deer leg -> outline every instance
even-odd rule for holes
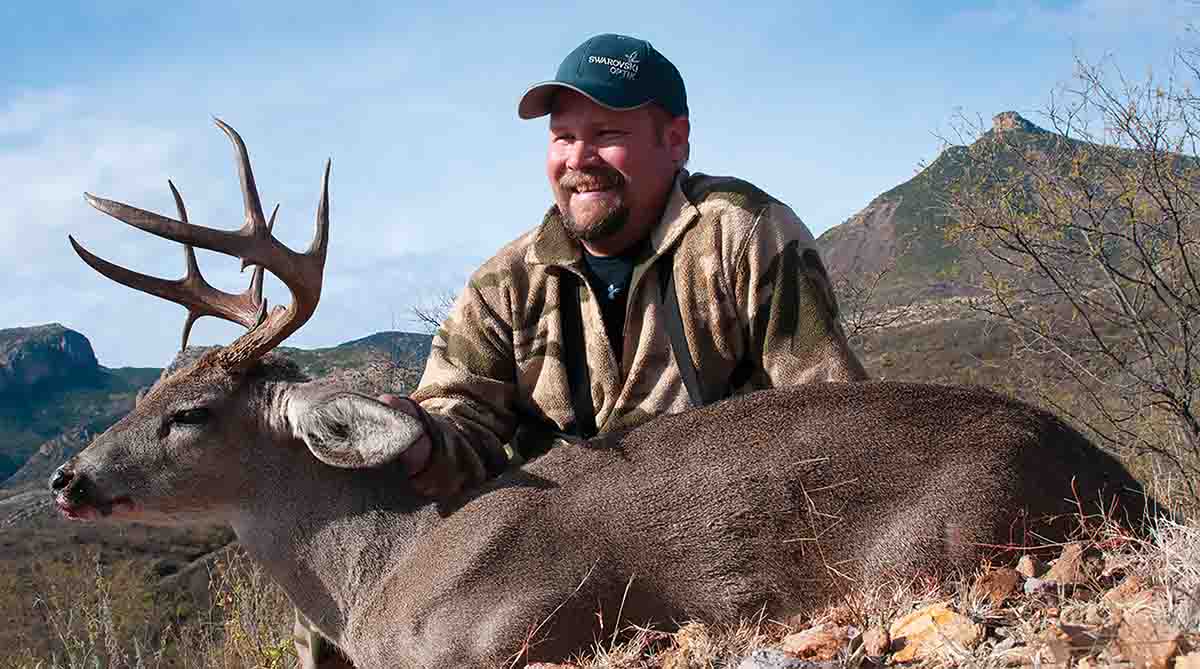
[[[300,612],[296,611],[296,616],[293,628],[293,641],[297,656],[296,669],[354,669],[352,663],[345,659],[332,642],[322,636],[320,632],[308,622]]]

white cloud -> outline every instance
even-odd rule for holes
[[[75,96],[67,89],[56,89],[47,91],[25,91],[10,101],[0,112],[0,139],[8,136],[26,133],[45,127],[55,118],[61,118],[67,110],[74,106]]]

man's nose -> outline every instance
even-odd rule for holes
[[[571,146],[567,158],[567,168],[573,170],[577,170],[594,164],[598,157],[594,143],[583,140],[575,140]]]

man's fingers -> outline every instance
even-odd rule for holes
[[[376,399],[382,403],[398,409],[404,408],[407,398],[391,394],[381,394]]]
[[[390,394],[381,394],[376,399],[380,402],[415,418],[420,418],[420,411],[416,403],[409,397]]]

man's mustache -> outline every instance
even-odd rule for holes
[[[623,185],[625,179],[617,170],[593,168],[586,170],[579,170],[567,172],[559,181],[560,187],[567,190],[576,190],[582,188],[595,190],[614,188]]]

